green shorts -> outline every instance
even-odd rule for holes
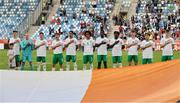
[[[97,55],[97,61],[99,62],[104,61],[102,62],[107,62],[107,55]]]
[[[66,55],[66,62],[71,62],[69,61],[76,62],[76,56],[74,55]]]
[[[122,57],[120,56],[112,56],[112,62],[115,63],[122,63]]]
[[[46,57],[37,56],[39,57],[36,58],[37,62],[41,62],[45,63],[46,61]]]
[[[152,59],[150,58],[143,58],[142,60],[142,64],[151,64],[152,63]]]
[[[15,58],[16,62],[20,62],[21,60],[20,59],[20,55],[15,55]]]
[[[87,64],[89,62],[91,65],[93,62],[93,55],[84,55],[83,58],[83,64]]]
[[[169,56],[162,56],[162,60],[160,61],[166,61],[174,59],[173,58],[173,56],[171,55]]]
[[[138,56],[136,55],[128,55],[128,62],[133,62],[131,61],[138,62]]]
[[[60,63],[58,64],[62,65],[64,60],[63,61],[63,57],[62,53],[58,54],[54,54],[53,57],[53,64],[55,64]]]

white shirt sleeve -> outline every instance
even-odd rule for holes
[[[39,40],[36,40],[35,44],[36,46],[39,45]]]
[[[12,38],[10,38],[9,43],[9,44],[14,43],[14,39]]]
[[[84,40],[81,41],[81,46],[84,46]]]
[[[121,44],[124,45],[126,44],[124,42],[121,38],[120,40]]]
[[[99,38],[98,37],[95,41],[96,44],[99,44],[100,42]],[[92,38],[92,40],[93,40],[93,39]]]
[[[137,38],[138,45],[141,45],[141,41]]]
[[[172,41],[172,44],[175,44],[175,40],[172,38],[171,37]]]
[[[164,45],[164,39],[161,39],[160,44],[163,45]]]
[[[78,41],[75,37],[74,42],[75,40],[75,45],[78,45]]]
[[[93,44],[94,47],[96,43],[97,42],[93,39],[91,39]]]
[[[107,44],[110,44],[110,40],[107,38],[106,37]]]
[[[140,47],[143,48],[145,47],[144,42],[145,41],[142,41]]]

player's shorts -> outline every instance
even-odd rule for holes
[[[131,61],[138,62],[138,56],[136,55],[128,55],[128,62],[133,62]]]
[[[15,55],[15,58],[16,62],[20,62],[21,60],[20,59],[20,55]]]
[[[151,64],[152,63],[152,59],[150,58],[143,58],[142,60],[142,64]]]
[[[39,56],[36,58],[37,62],[41,62],[45,63],[46,61],[46,57]]]
[[[55,64],[60,63],[58,64],[62,65],[64,61],[63,56],[63,54],[61,53],[59,54],[53,54],[53,64]]]
[[[66,55],[66,62],[71,62],[69,61],[76,62],[76,56],[74,55]]]
[[[93,55],[84,55],[83,58],[83,64],[87,64],[89,62],[91,65],[93,62]]]
[[[32,62],[32,55],[23,55],[22,58],[23,63],[24,62],[29,61],[27,62]]]
[[[107,62],[107,55],[97,55],[97,61],[99,62],[104,61],[102,62]]]
[[[112,62],[115,63],[122,63],[122,57],[120,56],[112,56]]]
[[[171,55],[169,56],[162,56],[161,62],[162,61],[166,61],[174,59],[173,58],[173,56]]]

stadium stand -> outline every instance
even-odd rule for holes
[[[44,32],[46,36],[47,39],[51,39],[52,36],[54,32],[62,32],[63,34],[62,39],[64,39],[67,35],[68,32],[72,30],[77,34],[77,38],[81,38],[81,36],[82,32],[88,29],[94,32],[94,37],[97,37],[100,33],[102,27],[107,33],[110,24],[108,22],[109,15],[111,12],[113,8],[113,3],[111,2],[105,2],[108,0],[98,0],[97,2],[88,0],[85,2],[80,1],[82,0],[67,0],[69,1],[65,1],[63,5],[61,5],[53,18],[51,24],[49,25],[41,25],[37,32],[34,34],[32,38],[37,38],[39,32]]]
[[[29,12],[34,11],[40,1],[41,0],[0,0],[0,25],[1,23],[0,28],[0,39],[7,39],[11,37],[12,31],[17,29],[18,26],[24,21],[27,16]]]

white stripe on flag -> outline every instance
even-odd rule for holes
[[[73,71],[63,72],[65,71],[59,72],[30,72],[24,71],[26,72],[16,71],[0,71],[0,102],[80,102],[82,99],[90,83],[91,79],[91,71]]]

